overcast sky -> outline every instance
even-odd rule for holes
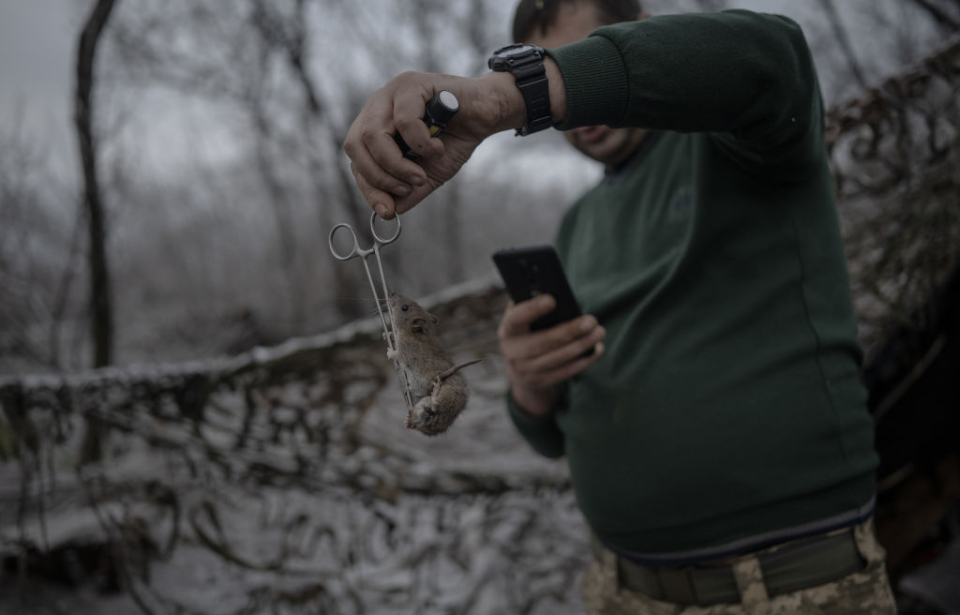
[[[25,123],[24,130],[39,138],[43,138],[50,157],[57,162],[58,170],[73,172],[75,146],[70,126],[72,75],[71,57],[73,53],[74,41],[81,19],[81,12],[87,3],[74,0],[3,0],[0,4],[0,84],[0,131],[9,132],[19,118]],[[17,117],[18,106],[23,115],[22,119]]]

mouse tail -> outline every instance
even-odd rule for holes
[[[439,373],[435,376],[435,380],[442,381],[446,379],[465,367],[478,363],[483,359],[476,359],[458,364]]]

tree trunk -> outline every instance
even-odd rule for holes
[[[75,120],[84,181],[84,203],[87,211],[89,242],[89,262],[91,285],[90,301],[94,355],[94,368],[111,364],[113,356],[113,323],[110,280],[106,249],[106,226],[103,202],[99,187],[96,162],[96,145],[93,133],[93,100],[95,76],[95,56],[102,32],[115,5],[115,0],[97,0],[80,34],[77,52],[75,105]]]
[[[74,114],[84,181],[84,203],[86,208],[89,238],[90,300],[94,368],[109,365],[113,358],[113,322],[110,281],[106,245],[106,226],[103,202],[98,181],[96,149],[93,126],[93,102],[96,52],[101,35],[115,5],[115,0],[97,0],[80,34],[77,50],[75,108]],[[87,421],[83,442],[80,463],[84,464],[101,459],[104,428],[95,418]]]

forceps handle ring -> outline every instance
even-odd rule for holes
[[[340,223],[333,227],[328,237],[328,244],[331,252],[336,259],[341,261],[345,261],[357,256],[364,257],[373,252],[374,248],[362,249],[359,243],[359,239],[354,228],[349,223]],[[402,224],[398,213],[395,217],[397,224],[393,235],[387,238],[381,237],[376,231],[375,224],[378,217],[375,212],[371,214],[370,223],[370,228],[373,238],[374,246],[379,245],[386,245],[395,241],[399,236],[402,229]],[[347,253],[342,253],[337,250],[334,244],[334,238],[337,232],[340,228],[346,228],[352,236],[353,241],[353,245]]]

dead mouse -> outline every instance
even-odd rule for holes
[[[400,368],[405,372],[414,406],[408,413],[405,424],[407,428],[415,429],[427,435],[436,435],[446,431],[465,407],[468,399],[468,386],[458,370],[481,361],[478,359],[454,365],[441,347],[436,332],[440,320],[425,310],[412,300],[396,293],[390,293],[389,301],[395,322],[395,340],[396,351],[388,350],[388,358],[397,360]]]

